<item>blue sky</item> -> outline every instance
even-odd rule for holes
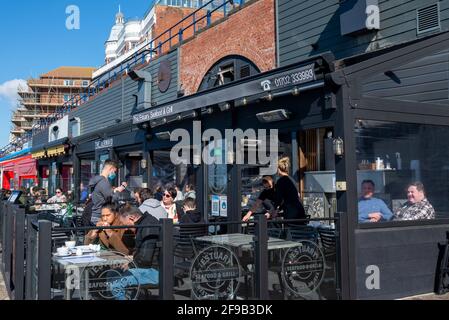
[[[70,0],[41,0],[37,1],[25,0],[16,0],[14,1],[2,1],[0,13],[0,36],[2,44],[0,54],[0,148],[8,143],[9,134],[11,109],[15,106],[15,88],[20,79],[25,80],[29,78],[38,76],[60,66],[89,66],[98,67],[102,65],[104,60],[104,43],[107,39],[120,4],[126,18],[142,18],[154,0]],[[66,25],[66,8],[70,5],[77,5],[80,10],[80,30],[67,30]]]

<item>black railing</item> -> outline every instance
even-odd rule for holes
[[[294,283],[296,274],[302,272],[302,265],[290,258],[296,256],[292,250],[309,245],[314,246],[324,253],[325,261],[321,275],[323,282],[310,289],[315,298],[338,299],[340,290],[339,262],[340,260],[339,217],[324,219],[281,220],[267,221],[264,215],[257,215],[254,221],[247,223],[236,221],[174,225],[171,219],[163,219],[160,224],[133,226],[89,227],[68,227],[46,220],[39,220],[36,214],[27,213],[18,206],[3,201],[0,205],[0,217],[2,237],[2,270],[8,290],[12,299],[43,300],[57,299],[62,297],[58,289],[66,290],[66,272],[56,269],[53,254],[63,240],[70,240],[72,234],[85,234],[92,230],[107,230],[155,228],[159,231],[157,246],[160,253],[158,259],[159,280],[157,285],[150,287],[142,286],[139,290],[148,291],[158,291],[158,299],[168,300],[175,299],[179,296],[187,297],[199,299],[209,299],[220,298],[235,299],[239,296],[246,296],[246,299],[272,299],[277,295],[275,287],[279,285],[284,299],[303,299],[302,290],[295,291]],[[227,266],[222,281],[236,281],[236,292],[214,292],[210,295],[197,296],[202,290],[201,285],[208,285],[208,281],[202,280],[194,284],[193,264],[197,262],[201,266],[203,256],[210,248],[221,247],[229,251],[236,249],[235,254],[238,267]],[[231,226],[241,227],[245,224],[247,234],[217,235],[217,226]],[[232,236],[247,239],[237,246],[227,241]],[[322,229],[306,226],[311,220],[324,222]],[[211,277],[217,281],[212,271],[208,269],[200,272],[201,277]],[[191,282],[186,290],[181,290],[177,280]],[[188,254],[189,242],[181,238],[191,235],[192,252]],[[187,265],[187,274],[179,271],[179,265]],[[328,261],[326,250],[331,250],[334,258]],[[203,236],[191,231],[201,229],[206,230]],[[307,237],[307,232],[317,233],[318,237]],[[336,230],[328,228],[330,222],[335,222]],[[215,242],[217,238],[223,237],[223,242]],[[233,278],[227,275],[239,271]],[[201,251],[194,248],[201,243]],[[57,277],[63,285],[57,285]],[[298,271],[290,271],[295,266]],[[326,279],[332,283],[326,285]],[[198,284],[200,289],[195,291]]]

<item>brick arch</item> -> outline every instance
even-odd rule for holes
[[[186,96],[197,92],[205,75],[213,66],[217,62],[227,56],[236,55],[244,57],[256,65],[263,72],[276,68],[275,35],[275,9],[274,0],[260,0],[252,3],[228,17],[223,21],[212,27],[198,34],[193,38],[182,45],[180,49],[180,74],[179,81],[183,86]]]
[[[200,86],[204,78],[209,70],[217,63],[224,58],[231,56],[240,56],[252,62],[261,72],[270,71],[273,67],[269,62],[265,61],[257,51],[246,48],[239,53],[234,50],[230,49],[224,52],[223,51],[215,57],[213,61],[208,61],[201,66],[198,71],[198,76],[195,81],[192,87],[194,91],[192,93],[198,92]]]

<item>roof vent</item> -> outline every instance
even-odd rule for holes
[[[432,31],[441,29],[440,22],[440,14],[439,5],[437,2],[436,4],[423,8],[417,10],[417,35]]]

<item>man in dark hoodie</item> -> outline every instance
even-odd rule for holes
[[[119,300],[125,300],[125,290],[129,287],[134,288],[143,285],[152,284],[157,285],[159,282],[159,271],[157,270],[158,264],[159,249],[157,246],[160,228],[156,226],[160,223],[155,217],[146,213],[142,214],[140,210],[130,205],[126,205],[120,209],[120,219],[123,225],[128,226],[152,226],[134,229],[135,235],[135,250],[133,256],[133,261],[137,268],[127,270],[121,278],[110,283],[110,288],[114,296]]]
[[[168,217],[168,215],[165,209],[161,206],[161,202],[155,199],[153,193],[150,189],[146,188],[141,190],[139,194],[139,198],[141,199],[142,203],[139,209],[142,213],[147,213],[151,215],[157,219],[158,220],[163,219]]]
[[[110,198],[114,201],[117,201],[116,193],[124,192],[125,187],[123,186],[113,189],[111,184],[115,179],[117,175],[118,167],[117,162],[111,160],[107,160],[104,165],[101,175],[95,177],[90,180],[89,185],[90,189],[92,192],[92,202],[93,202],[91,223],[96,224],[100,220],[101,216],[101,210],[102,206],[106,203],[106,199]]]
[[[203,222],[203,218],[200,212],[197,210],[196,203],[195,199],[189,198],[188,198],[184,200],[183,208],[180,220],[181,225],[183,223],[188,223],[190,224],[195,223],[199,223]]]

